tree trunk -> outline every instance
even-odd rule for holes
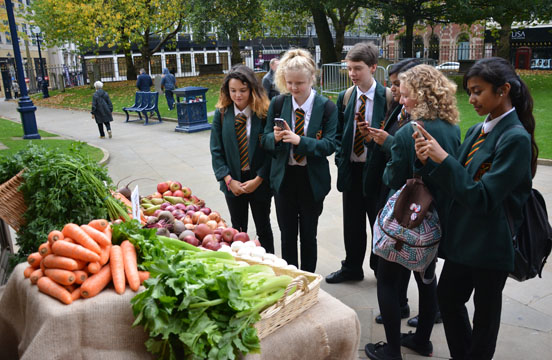
[[[237,29],[233,29],[230,33],[229,35],[231,43],[231,65],[233,66],[237,64],[239,64],[243,62],[241,55],[239,43],[239,34]]]
[[[410,19],[405,19],[405,27],[406,25],[405,34],[405,43],[404,56],[405,58],[409,58],[413,57],[413,33],[414,23],[415,22]]]
[[[505,59],[510,61],[510,42],[511,26],[511,22],[509,23],[500,23],[501,28],[499,31],[499,40],[497,52],[497,56]]]
[[[335,52],[337,59],[341,59],[342,49],[343,51],[344,41],[345,28],[346,27],[341,24],[340,23],[337,27],[335,23],[334,26],[336,32],[335,47]]]
[[[338,60],[336,53],[332,36],[327,19],[326,14],[324,10],[318,1],[314,1],[310,9],[312,14],[321,51],[321,58],[322,64],[327,63],[337,62]]]
[[[137,71],[135,67],[132,59],[132,55],[130,49],[124,49],[124,56],[125,56],[127,80],[137,80]]]

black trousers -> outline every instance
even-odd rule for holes
[[[104,124],[108,132],[109,131],[111,130],[110,123],[111,122],[106,122],[104,123],[97,123],[100,135],[101,136],[105,136],[104,130],[103,128]]]
[[[352,188],[348,191],[344,191],[342,196],[343,216],[343,232],[346,257],[342,264],[343,271],[358,275],[363,275],[363,270],[362,268],[366,253],[367,245],[366,214],[371,228],[372,228],[378,213],[376,195],[371,193],[368,197],[363,195],[362,174],[364,163],[351,163],[352,174]],[[377,260],[377,256],[370,251],[371,256],[370,259],[371,266]]]
[[[378,261],[377,293],[378,297],[378,302],[388,345],[388,355],[396,356],[400,355],[401,321],[400,313],[401,299],[405,278],[410,278],[410,270],[397,263],[391,262],[380,257]],[[429,341],[437,312],[437,280],[433,277],[435,273],[435,262],[432,262],[426,271],[424,276],[427,280],[434,278],[429,284],[423,283],[420,273],[414,272],[419,294],[419,316],[414,341],[419,344],[425,344]]]
[[[261,185],[256,191],[250,194],[243,194],[237,197],[226,197],[227,204],[231,217],[232,227],[240,231],[247,232],[248,226],[248,208],[250,206],[256,230],[259,241],[265,250],[270,253],[274,253],[274,245],[273,234],[270,221],[271,196],[260,196],[255,192],[260,191],[270,191]],[[251,176],[249,170],[241,173],[242,182],[251,180]]]
[[[300,236],[300,269],[311,272],[315,272],[317,260],[317,230],[318,220],[323,208],[323,201],[315,201],[310,183],[306,166],[289,166],[288,164],[280,192],[274,196],[275,200],[277,218],[281,233],[282,256],[288,263],[299,267],[297,242],[298,232]]]
[[[453,360],[491,360],[495,351],[500,324],[502,301],[502,292],[508,275],[506,271],[476,268],[451,262],[447,260],[444,264],[438,286],[438,297],[447,343]],[[472,328],[465,304],[470,298],[473,291],[475,309]]]

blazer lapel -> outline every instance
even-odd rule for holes
[[[263,131],[261,121],[256,114],[252,112],[251,119],[251,124],[249,141],[248,148],[248,154],[250,166],[256,150],[259,139],[259,134]]]
[[[312,108],[311,117],[310,116],[307,132],[307,137],[315,138],[318,130],[321,130],[321,124],[324,112],[324,103],[323,98],[318,95],[315,95]]]
[[[385,112],[385,104],[386,100],[385,95],[385,89],[383,86],[376,82],[376,87],[374,95],[374,99],[372,115],[371,127],[379,129],[381,126],[381,124],[384,120]]]
[[[353,132],[353,124],[355,116],[355,111],[357,99],[357,89],[356,87],[352,92],[348,102],[345,109],[344,116],[344,120],[342,140],[342,149],[347,149],[344,154],[352,150]]]
[[[397,119],[400,112],[402,108],[402,105],[396,106],[391,114],[386,120],[386,122],[384,128],[385,131],[389,131],[389,129],[394,123],[398,121]]]
[[[227,108],[225,113],[224,118],[222,125],[223,131],[223,137],[230,146],[226,150],[227,153],[231,153],[232,155],[228,160],[231,169],[235,171],[240,171],[239,156],[239,152],[237,139],[235,129],[234,119],[235,117],[234,110],[234,106],[232,105]]]

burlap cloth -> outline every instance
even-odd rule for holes
[[[129,290],[121,295],[116,294],[113,289],[108,288],[94,298],[77,301],[67,306],[52,298],[39,292],[23,275],[25,264],[20,264],[15,269],[6,286],[0,289],[0,359],[57,359],[78,360],[82,359],[121,360],[129,359],[136,360],[152,358],[143,345],[148,337],[141,327],[130,327],[134,319],[129,300],[136,294]],[[329,359],[344,360],[357,358],[360,338],[360,324],[355,311],[320,289],[318,303],[291,322],[261,341],[261,354],[247,355],[245,360],[272,360]]]

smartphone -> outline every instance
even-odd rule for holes
[[[282,130],[286,129],[285,128],[285,120],[281,118],[274,118],[274,125],[278,127]]]
[[[417,122],[415,121],[411,121],[410,123],[414,132],[418,132],[419,135],[423,138],[423,137],[422,133],[418,131],[418,126],[419,126]]]

